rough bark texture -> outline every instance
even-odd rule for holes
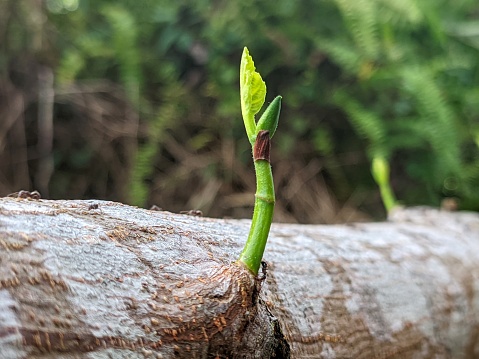
[[[247,235],[250,221],[208,219],[140,209],[112,202],[90,201],[50,201],[15,198],[0,198],[0,358],[350,358],[479,358],[479,215],[470,213],[453,213],[421,208],[395,211],[389,222],[348,225],[316,226],[273,224],[264,259],[268,264],[265,278],[254,278],[236,262]]]

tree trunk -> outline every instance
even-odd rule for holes
[[[0,358],[346,358],[479,358],[479,215],[471,213],[453,213],[423,208],[397,210],[388,222],[330,226],[273,224],[264,259],[268,265],[257,279],[236,262],[247,235],[250,222],[246,220],[220,220],[144,210],[116,203],[97,201],[52,201],[15,198],[0,198]]]

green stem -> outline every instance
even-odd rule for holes
[[[387,212],[390,212],[392,208],[396,207],[396,200],[392,190],[389,184],[389,182],[385,183],[379,184],[379,187],[382,200]]]
[[[371,168],[372,174],[375,181],[379,187],[382,200],[387,212],[397,205],[397,201],[390,185],[390,170],[389,163],[383,156],[379,155],[375,155],[373,158]]]
[[[254,162],[257,188],[255,196],[255,203],[253,217],[248,238],[239,259],[253,274],[257,275],[260,267],[271,225],[274,211],[275,197],[273,179],[271,168],[269,161],[269,131],[260,131],[255,142],[255,147],[253,151],[255,160]]]

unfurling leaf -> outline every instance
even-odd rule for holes
[[[253,143],[256,133],[255,114],[258,113],[265,101],[266,89],[266,84],[262,79],[260,74],[256,72],[253,60],[249,53],[248,49],[245,47],[243,51],[240,67],[240,93],[242,114],[246,129],[247,135],[251,143]]]

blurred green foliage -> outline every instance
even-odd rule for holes
[[[155,156],[161,149],[164,131],[189,131],[187,142],[197,151],[207,148],[217,137],[241,141],[244,129],[240,118],[238,76],[240,55],[245,44],[251,50],[269,88],[267,94],[281,94],[284,100],[282,129],[275,139],[280,156],[291,161],[306,161],[315,157],[322,158],[324,177],[340,201],[346,201],[358,187],[370,194],[375,186],[369,169],[373,160],[379,158],[389,163],[393,190],[402,203],[438,205],[443,197],[459,197],[462,208],[479,210],[479,5],[476,0],[279,0],[275,1],[151,0],[48,0],[46,4],[50,27],[45,30],[51,33],[56,58],[50,61],[55,70],[58,85],[93,78],[106,78],[122,84],[132,105],[139,112],[139,126],[148,125],[149,131],[140,140],[130,175],[127,197],[131,203],[143,205],[152,191],[151,182],[156,170]],[[237,149],[240,160],[247,164],[248,144],[239,142]],[[200,122],[190,122],[203,107]],[[352,166],[344,163],[350,153],[354,153]]]

